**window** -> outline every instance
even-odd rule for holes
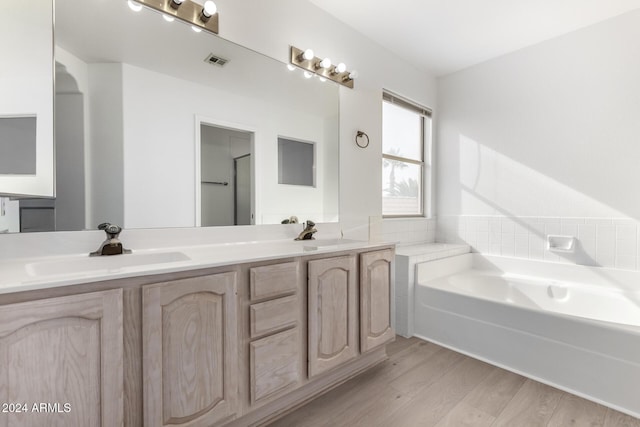
[[[384,91],[383,96],[383,150],[382,169],[383,215],[391,217],[425,216],[425,188],[429,177],[427,168],[430,155],[431,111]]]

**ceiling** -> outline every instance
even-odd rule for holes
[[[576,30],[624,13],[640,7],[640,0],[396,0],[392,2],[378,2],[374,8],[371,0],[309,0],[314,4],[412,64],[436,76],[446,75],[490,59]]]

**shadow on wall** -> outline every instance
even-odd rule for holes
[[[440,240],[451,242],[466,242],[479,252],[498,255],[553,261],[563,261],[584,265],[636,269],[638,265],[637,253],[637,223],[605,205],[491,149],[461,135],[459,142],[460,167],[458,184],[461,212],[480,212],[484,215],[439,216]],[[576,253],[553,253],[546,250],[546,235],[572,235],[578,238]],[[585,211],[598,212],[601,218],[570,217],[562,216],[560,205],[568,201],[581,206]],[[520,211],[530,212],[530,215],[519,215],[504,206],[511,206]]]
[[[443,78],[439,82],[439,215],[490,215],[499,213],[497,206],[517,217],[536,216],[624,218],[640,220],[640,197],[629,197],[629,186],[640,178],[640,145],[636,143],[640,134],[640,102],[640,85],[638,81],[640,66],[636,40],[640,39],[640,9],[597,24],[489,61]],[[473,200],[476,193],[484,197]]]

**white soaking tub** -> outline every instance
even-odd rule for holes
[[[417,265],[413,327],[417,336],[627,413],[640,418],[640,273],[636,272],[471,254],[466,254]]]

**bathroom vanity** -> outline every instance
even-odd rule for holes
[[[27,273],[0,296],[0,355],[7,374],[0,376],[0,402],[27,405],[27,412],[0,413],[0,424],[20,425],[33,423],[35,417],[48,425],[85,426],[227,426],[260,425],[280,416],[385,359],[385,345],[395,337],[390,323],[394,249],[392,245],[335,241],[324,246],[307,242],[254,243],[180,249],[184,257],[166,254],[166,262],[143,266],[110,266],[104,270],[94,270],[88,281],[79,262],[73,275],[66,276],[55,269],[69,260],[22,263]],[[31,405],[42,402],[55,404],[56,412],[34,413]],[[129,254],[90,262],[125,262]],[[22,273],[4,266],[12,278]]]

